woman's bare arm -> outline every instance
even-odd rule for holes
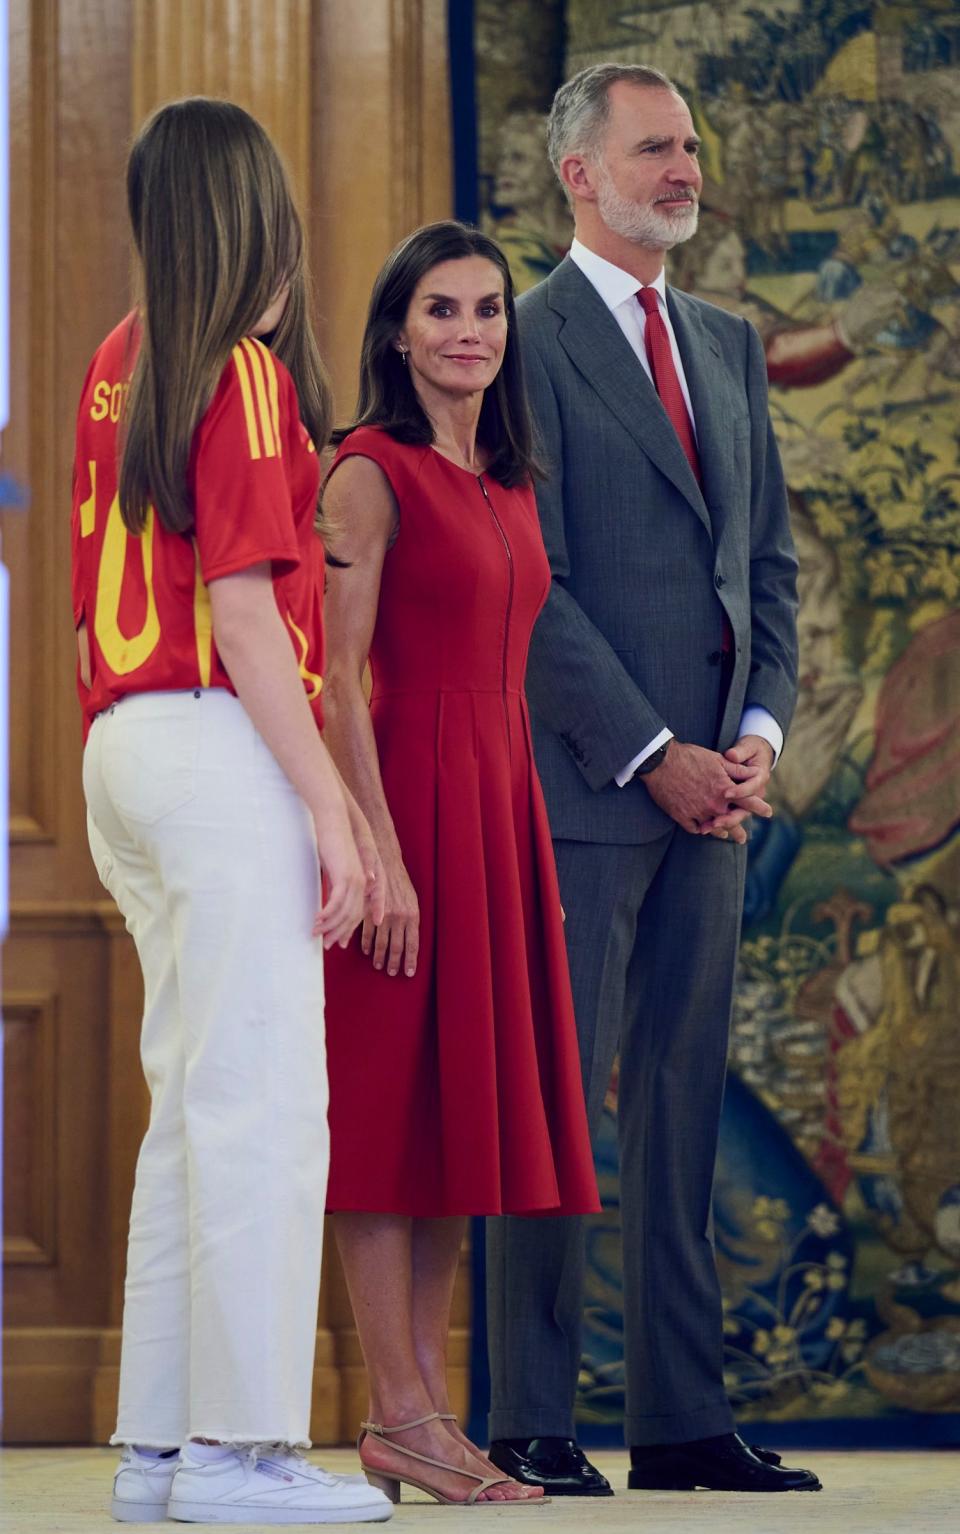
[[[374,461],[359,456],[346,459],[333,473],[323,497],[328,524],[335,530],[333,550],[346,567],[329,569],[324,609],[327,653],[324,687],[324,735],[341,775],[368,820],[384,865],[386,884],[386,915],[378,927],[366,920],[363,933],[363,951],[373,954],[374,965],[396,975],[402,963],[406,975],[415,973],[419,938],[419,911],[384,792],[375,737],[363,686],[363,677],[376,620],[384,560],[398,524],[396,501],[385,474]]]
[[[209,583],[216,647],[245,711],[312,814],[320,860],[329,884],[328,898],[314,926],[328,948],[336,942],[344,946],[362,918],[366,883],[373,870],[362,870],[339,777],[319,733],[304,691],[293,649],[276,604],[269,562]]]
[[[88,689],[92,686],[92,676],[89,637],[84,619],[79,625],[76,632],[77,636],[79,667],[80,678],[84,687]]]

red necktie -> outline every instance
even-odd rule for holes
[[[645,314],[644,338],[646,351],[655,387],[696,479],[702,489],[702,479],[695,435],[673,358],[669,335],[661,313],[657,291],[651,286],[644,286],[637,293],[637,299]],[[725,613],[722,649],[726,656],[733,650],[733,634]]]
[[[702,484],[699,459],[694,431],[673,358],[669,335],[660,311],[658,295],[653,286],[639,288],[637,299],[646,316],[644,333],[645,347],[655,387],[698,483]]]

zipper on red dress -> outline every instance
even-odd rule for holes
[[[506,700],[507,688],[507,655],[514,588],[514,563],[511,549],[502,525],[489,496],[482,474],[477,476],[477,480],[491,515],[502,540],[507,560],[509,578],[502,661],[502,692],[507,732],[508,748],[512,746],[509,713]]]

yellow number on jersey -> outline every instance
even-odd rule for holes
[[[129,535],[121,517],[119,496],[115,494],[109,508],[98,569],[94,629],[95,636],[106,664],[117,675],[126,675],[142,666],[156,649],[161,634],[153,584],[153,566],[155,515],[153,507],[149,507],[143,533],[135,540],[141,551],[148,608],[139,634],[127,636],[120,629],[118,619]],[[96,509],[96,462],[91,460],[89,466],[91,494],[80,506],[82,536],[88,536],[94,530]]]

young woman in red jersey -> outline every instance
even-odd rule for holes
[[[324,445],[329,419],[328,389],[307,321],[301,228],[277,154],[260,126],[237,106],[196,97],[159,108],[137,136],[128,165],[128,201],[142,279],[142,302],[98,348],[84,384],[78,420],[73,509],[73,598],[85,725],[84,781],[93,854],[136,942],[146,988],[141,1049],[152,1109],[138,1164],[130,1231],[116,1443],[125,1447],[113,1492],[116,1519],[275,1523],[382,1520],[391,1510],[378,1491],[329,1476],[295,1453],[308,1434],[328,1147],[321,949],[346,943],[363,915],[383,910],[377,859],[366,823],[345,790],[320,738],[322,547],[314,532],[319,477],[314,443]]]

